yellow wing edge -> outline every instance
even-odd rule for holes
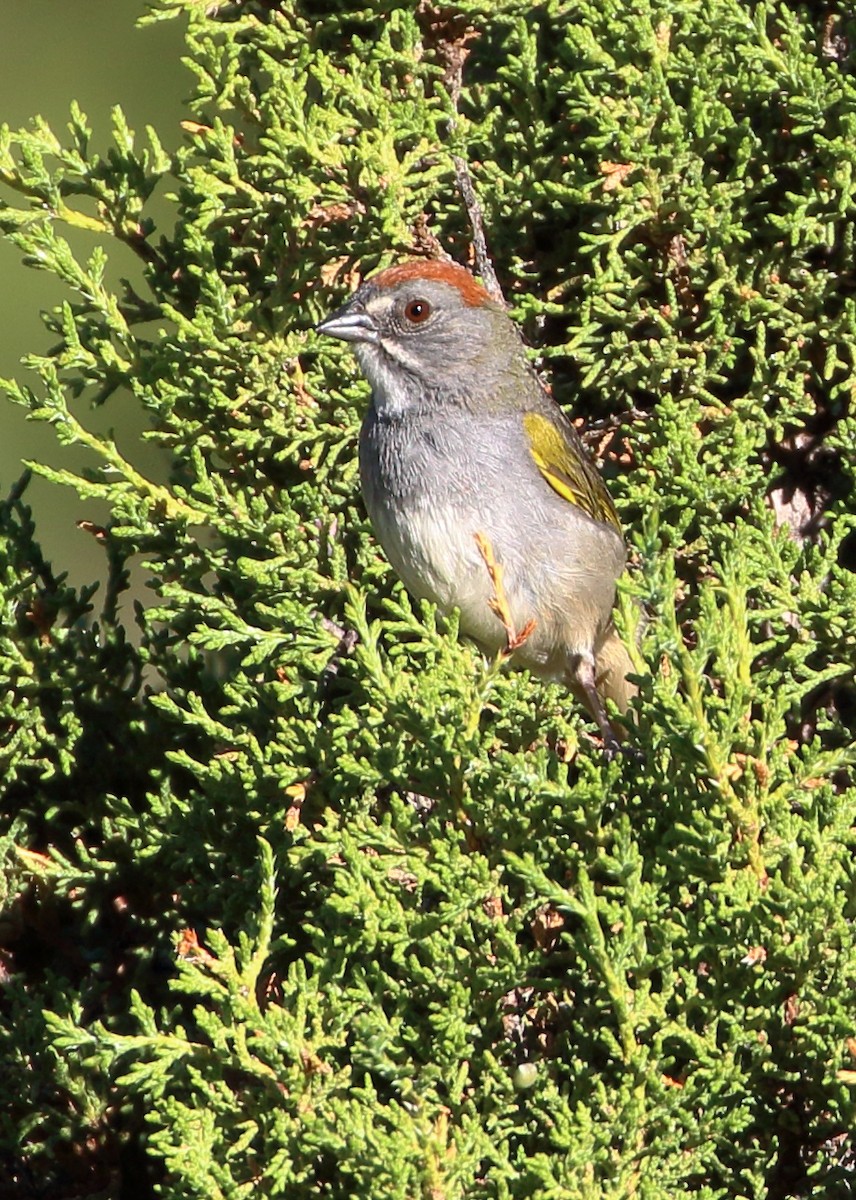
[[[542,413],[530,412],[524,414],[523,422],[533,460],[546,481],[560,497],[579,508],[589,516],[606,524],[610,524],[621,534],[620,520],[610,495],[593,462],[577,457],[586,453],[583,447],[577,448],[567,440],[561,429]],[[580,487],[570,473],[576,469],[579,476]]]

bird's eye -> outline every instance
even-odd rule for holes
[[[407,320],[413,324],[418,324],[424,322],[430,315],[432,310],[430,305],[426,300],[418,299],[414,299],[407,303],[404,309],[404,314]]]

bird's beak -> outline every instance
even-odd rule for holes
[[[364,311],[355,309],[350,302],[320,322],[316,327],[316,331],[321,334],[338,338],[347,342],[378,342],[378,332],[374,320]]]

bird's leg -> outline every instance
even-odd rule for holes
[[[575,665],[575,681],[592,716],[595,720],[603,737],[604,751],[607,758],[611,759],[622,752],[622,747],[610,723],[601,697],[596,686],[594,663],[592,656],[581,653]]]

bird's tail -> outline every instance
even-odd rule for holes
[[[625,713],[638,690],[637,685],[628,680],[627,675],[635,671],[630,655],[613,626],[610,626],[595,653],[595,687],[603,702],[609,700],[613,702],[621,713]]]

